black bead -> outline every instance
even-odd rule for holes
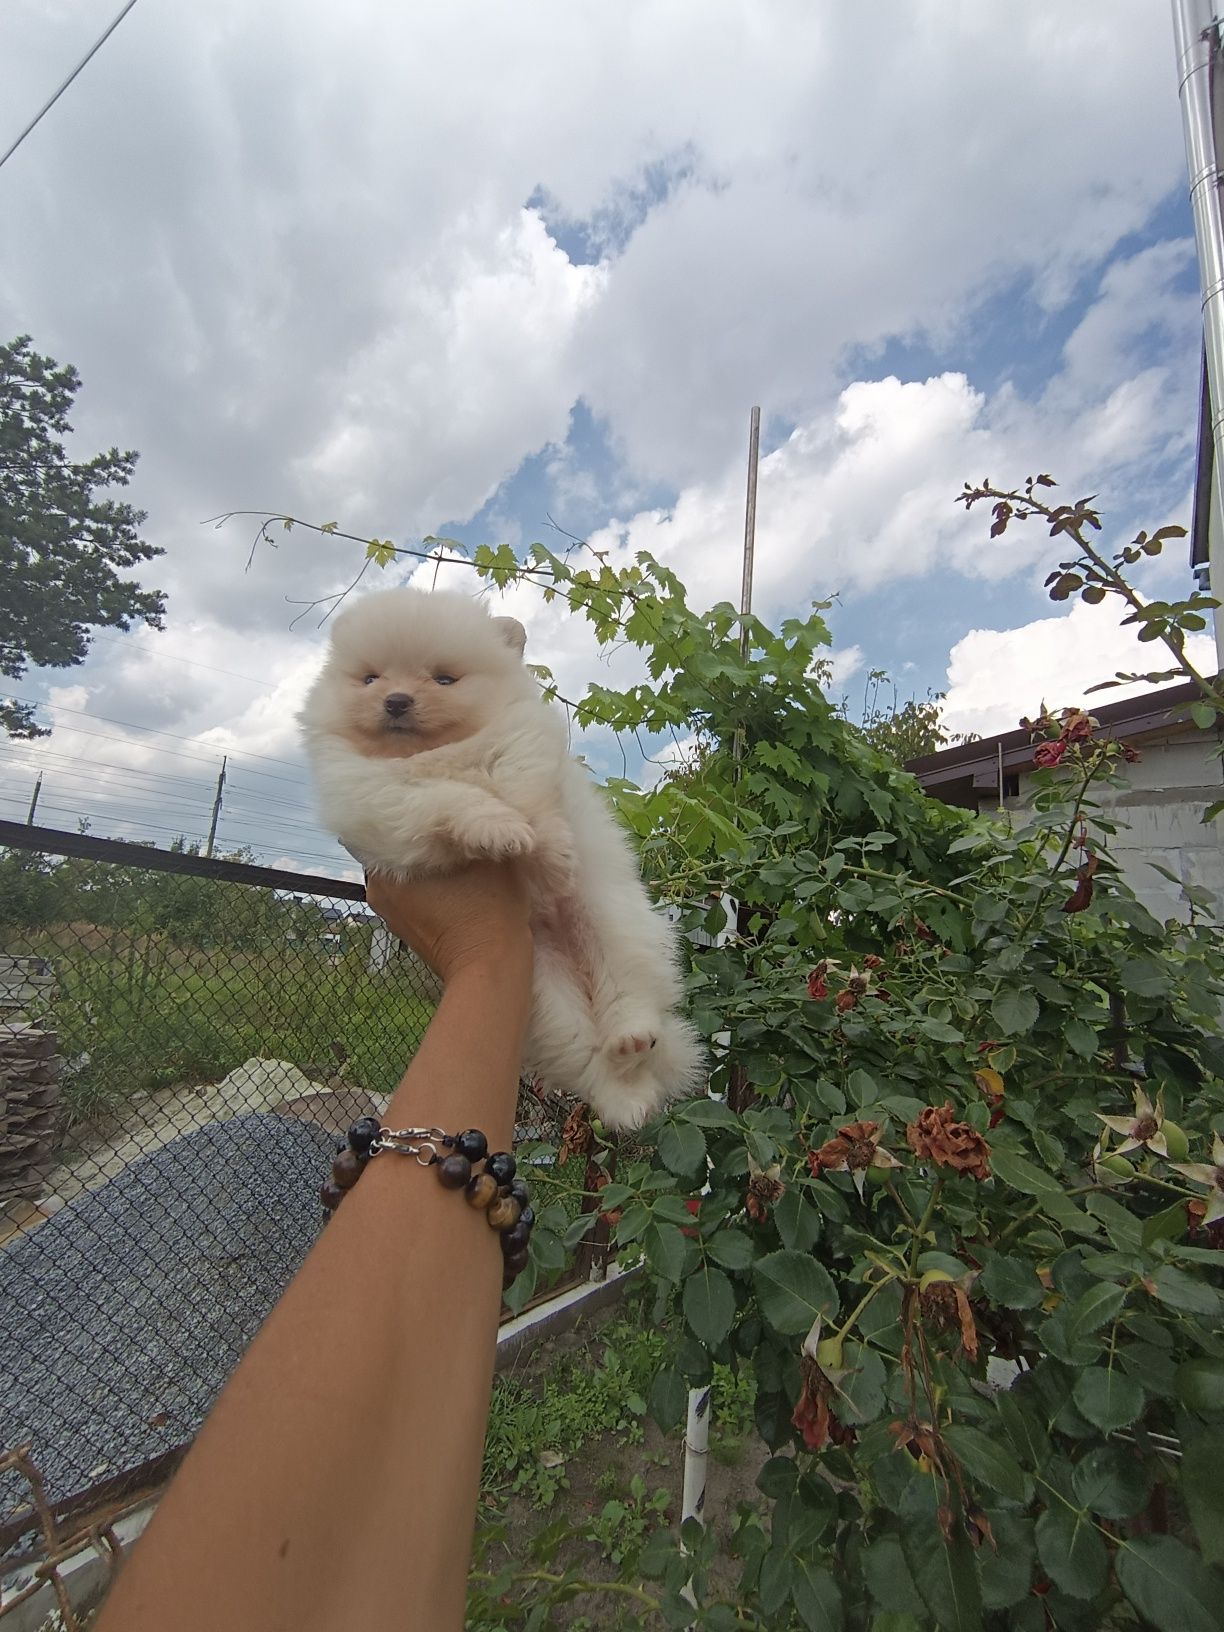
[[[499,1185],[509,1185],[515,1176],[516,1170],[515,1158],[510,1153],[500,1152],[489,1156],[486,1163],[486,1169]]]
[[[530,1237],[530,1228],[524,1225],[520,1219],[519,1223],[501,1234],[500,1239],[503,1252],[506,1256],[512,1256],[516,1253],[527,1248]]]
[[[512,1280],[527,1267],[528,1259],[528,1253],[523,1250],[518,1253],[504,1259],[504,1276],[508,1275]]]
[[[521,1210],[519,1223],[529,1229],[532,1227],[535,1221],[535,1216],[533,1208],[529,1205],[523,1205]]]
[[[349,1142],[347,1137],[342,1136],[334,1139],[334,1152],[338,1154],[349,1148]]]
[[[333,1212],[343,1199],[345,1192],[330,1179],[321,1187],[320,1198],[325,1208]]]
[[[348,1144],[360,1158],[368,1157],[371,1146],[381,1131],[378,1119],[372,1116],[362,1116],[348,1130]]]
[[[439,1180],[445,1188],[457,1189],[466,1186],[471,1176],[471,1163],[464,1155],[453,1154],[441,1159],[436,1165]]]
[[[527,1204],[529,1197],[528,1187],[522,1178],[516,1177],[509,1187],[510,1194],[523,1205]]]
[[[480,1130],[470,1129],[459,1134],[454,1141],[457,1152],[467,1157],[470,1162],[482,1161],[488,1153],[488,1139]]]

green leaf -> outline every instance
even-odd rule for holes
[[[678,1104],[673,1114],[678,1119],[704,1128],[727,1129],[739,1129],[740,1118],[722,1101],[707,1097],[696,1097]]]
[[[1171,978],[1166,968],[1153,958],[1137,958],[1125,961],[1120,969],[1120,981],[1124,992],[1141,996],[1159,996],[1168,992],[1171,985]]]
[[[679,1227],[674,1224],[652,1220],[642,1237],[643,1248],[651,1268],[656,1274],[673,1283],[680,1282],[687,1253],[687,1242]]]
[[[919,1594],[898,1539],[895,1535],[886,1534],[864,1550],[862,1557],[863,1574],[873,1600],[880,1610],[892,1614],[915,1616],[925,1615],[925,1606]]]
[[[998,1395],[997,1404],[1000,1417],[1013,1448],[1022,1461],[1038,1472],[1044,1468],[1052,1453],[1048,1435],[1037,1413],[1029,1403],[1014,1392],[1005,1392]]]
[[[1186,1207],[1184,1201],[1178,1200],[1166,1209],[1150,1216],[1142,1222],[1141,1243],[1144,1249],[1150,1248],[1159,1240],[1175,1240],[1185,1236],[1187,1229]]]
[[[753,1265],[753,1275],[761,1312],[775,1330],[784,1335],[805,1335],[818,1315],[829,1317],[838,1307],[838,1295],[833,1282],[826,1270],[807,1254],[784,1249],[762,1257]]]
[[[1208,1358],[1197,1358],[1182,1363],[1177,1370],[1175,1384],[1179,1398],[1187,1408],[1206,1415],[1215,1416],[1224,1412],[1224,1360]]]
[[[1068,1596],[1083,1599],[1095,1598],[1104,1588],[1108,1574],[1108,1553],[1091,1519],[1056,1500],[1037,1518],[1036,1529],[1037,1552],[1042,1566],[1052,1582]]]
[[[1224,1564],[1224,1480],[1220,1477],[1224,1464],[1224,1428],[1198,1429],[1191,1435],[1182,1437],[1182,1455],[1179,1472],[1182,1492],[1204,1557],[1210,1564]]]
[[[1130,1538],[1120,1544],[1115,1563],[1119,1586],[1140,1617],[1158,1632],[1219,1632],[1224,1620],[1221,1616],[1219,1582],[1191,1550],[1170,1536],[1154,1535]]]
[[[873,1349],[856,1342],[847,1342],[844,1351],[844,1362],[847,1374],[839,1380],[837,1397],[834,1402],[837,1418],[849,1426],[859,1426],[874,1421],[884,1408],[886,1375],[883,1360]]]
[[[1064,1193],[1061,1185],[1052,1176],[1023,1157],[1005,1148],[994,1148],[991,1153],[991,1167],[995,1176],[1012,1188],[1039,1198],[1062,1198]]]
[[[792,1572],[791,1560],[785,1548],[775,1544],[765,1555],[762,1561],[758,1582],[758,1589],[761,1607],[765,1614],[772,1619],[778,1615],[789,1595]]]
[[[999,992],[991,1006],[991,1012],[997,1029],[1005,1037],[1029,1032],[1037,1022],[1040,1010],[1036,997],[1028,989],[1012,989]]]
[[[1002,1511],[990,1515],[997,1551],[985,1545],[978,1551],[978,1563],[984,1607],[994,1610],[1009,1609],[1029,1597],[1035,1550],[1033,1521],[1013,1513]]]
[[[682,1302],[686,1320],[690,1328],[707,1347],[714,1348],[724,1340],[730,1330],[735,1315],[735,1299],[730,1281],[721,1270],[700,1266],[685,1282]]]
[[[710,1257],[723,1267],[733,1271],[745,1269],[751,1265],[755,1256],[753,1242],[747,1232],[735,1229],[722,1229],[708,1240],[706,1247]]]
[[[1091,1058],[1095,1056],[1099,1041],[1098,1034],[1094,1027],[1077,1017],[1071,1017],[1064,1023],[1063,1030],[1064,1037],[1069,1047],[1077,1054],[1084,1058]]]
[[[1211,729],[1215,726],[1217,717],[1215,709],[1209,704],[1205,702],[1198,702],[1190,705],[1189,712],[1194,724],[1205,731]]]
[[[975,1479],[1014,1501],[1026,1501],[1030,1492],[1030,1482],[1009,1450],[997,1439],[977,1428],[953,1423],[944,1430],[944,1437],[954,1453]]]
[[[1072,1483],[1075,1498],[1083,1507],[1104,1518],[1116,1520],[1130,1518],[1142,1510],[1148,1501],[1152,1484],[1151,1474],[1141,1455],[1132,1448],[1122,1444],[1110,1443],[1093,1447],[1074,1468]]]
[[[666,1433],[672,1431],[685,1421],[687,1408],[688,1388],[683,1376],[675,1368],[664,1366],[656,1374],[651,1385],[648,1406],[651,1416],[661,1430]]]
[[[819,1210],[806,1200],[803,1193],[798,1187],[790,1186],[774,1207],[773,1218],[784,1247],[804,1252],[808,1251],[819,1238],[821,1231],[821,1216]]]
[[[668,1169],[677,1175],[693,1176],[704,1169],[707,1149],[704,1135],[700,1128],[691,1122],[678,1122],[670,1121],[662,1127],[658,1144],[659,1155]]]
[[[791,1586],[793,1600],[805,1627],[811,1632],[842,1632],[844,1616],[841,1594],[831,1572],[815,1563],[811,1558],[801,1555],[795,1557]]]
[[[1072,1392],[1072,1399],[1078,1411],[1091,1423],[1107,1433],[1127,1426],[1137,1419],[1144,1407],[1144,1392],[1135,1380],[1116,1369],[1111,1370],[1101,1367],[1092,1367],[1080,1372]]]
[[[1164,1265],[1155,1271],[1151,1278],[1158,1298],[1167,1305],[1182,1312],[1218,1316],[1221,1306],[1220,1294],[1204,1280],[1195,1277],[1171,1265]]]
[[[988,1263],[977,1284],[996,1304],[1011,1309],[1028,1309],[1037,1307],[1047,1295],[1032,1265],[1015,1256],[997,1255]]]
[[[980,1632],[982,1624],[980,1584],[969,1542],[963,1535],[948,1543],[934,1525],[914,1525],[903,1534],[903,1546],[916,1586],[940,1632]]]
[[[798,1477],[799,1471],[794,1458],[789,1456],[774,1456],[765,1463],[756,1480],[757,1488],[767,1497],[775,1501],[781,1497],[790,1495],[794,1490]]]
[[[1126,1295],[1125,1289],[1108,1282],[1100,1282],[1092,1287],[1070,1307],[1065,1318],[1066,1335],[1069,1347],[1093,1334],[1115,1317],[1125,1301]]]

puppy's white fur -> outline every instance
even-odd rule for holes
[[[461,594],[398,589],[369,595],[336,616],[328,657],[300,715],[325,823],[366,867],[406,878],[453,868],[469,857],[523,857],[530,883],[535,950],[533,1008],[525,1063],[548,1084],[586,1100],[609,1127],[634,1127],[699,1082],[703,1061],[694,1031],[675,1011],[682,995],[673,932],[648,901],[631,847],[588,775],[568,753],[565,724],[521,662],[526,634],[515,620],[490,617],[479,603]]]

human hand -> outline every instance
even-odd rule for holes
[[[445,984],[463,969],[483,963],[504,967],[508,959],[531,958],[531,943],[526,882],[519,867],[510,861],[473,862],[452,873],[402,883],[377,872],[367,874],[366,895],[368,903],[394,933],[419,955]]]

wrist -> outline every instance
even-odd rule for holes
[[[530,930],[524,926],[486,935],[456,953],[439,975],[445,988],[452,988],[456,983],[471,980],[478,981],[494,977],[501,981],[517,978],[530,978],[533,954],[533,944]]]

